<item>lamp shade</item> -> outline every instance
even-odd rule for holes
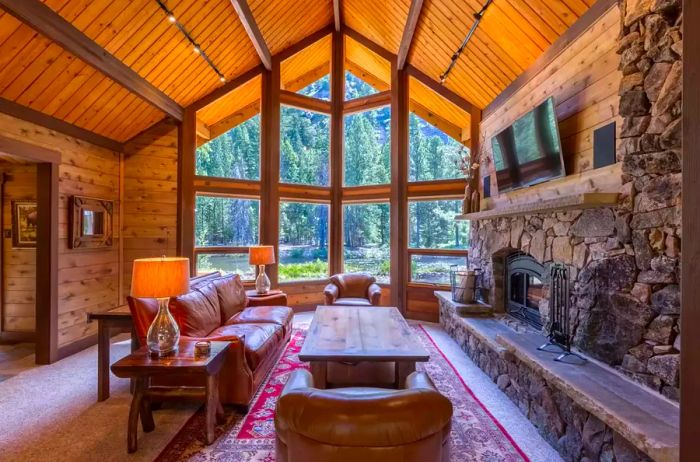
[[[162,298],[178,296],[188,293],[190,288],[189,280],[190,272],[189,258],[161,257],[157,258],[136,259],[133,263],[131,290],[131,296],[141,298]]]
[[[252,265],[266,265],[275,263],[274,246],[253,246],[249,248],[249,263]]]

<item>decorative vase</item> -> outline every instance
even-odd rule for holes
[[[470,207],[472,213],[481,211],[480,210],[480,195],[478,190],[474,190],[471,195],[471,203]]]
[[[463,200],[462,209],[462,213],[464,214],[468,214],[472,212],[471,204],[472,188],[470,184],[466,186],[465,191],[465,195]]]
[[[178,326],[168,308],[169,298],[158,298],[159,306],[158,312],[147,333],[147,345],[150,352],[159,357],[163,357],[177,352],[180,335],[180,331]]]
[[[256,279],[255,284],[256,290],[258,294],[265,294],[269,292],[271,286],[271,282],[265,272],[265,265],[261,264],[259,267],[259,273]]]

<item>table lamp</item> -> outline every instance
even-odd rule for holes
[[[180,335],[179,328],[168,308],[170,298],[188,293],[190,288],[189,280],[190,272],[189,258],[170,257],[163,257],[157,258],[136,259],[133,263],[131,290],[131,296],[138,298],[158,298],[159,306],[158,312],[147,332],[147,345],[150,352],[160,357],[166,356],[177,351]]]
[[[271,264],[275,263],[274,246],[253,246],[249,248],[249,263],[252,265],[258,265],[259,269],[259,273],[256,279],[255,285],[257,293],[262,294],[268,293],[271,285],[268,277],[265,272],[265,265]]]

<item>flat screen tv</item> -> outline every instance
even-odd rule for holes
[[[499,193],[510,191],[520,188],[529,186],[565,175],[561,144],[555,110],[554,100],[550,97],[534,109],[517,120],[510,126],[492,138],[492,146],[493,156],[496,173],[496,181]]]

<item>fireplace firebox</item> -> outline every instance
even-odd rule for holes
[[[509,314],[529,324],[538,330],[542,329],[543,325],[539,309],[540,302],[544,296],[544,287],[543,282],[545,271],[544,266],[531,256],[521,251],[507,256],[505,272],[505,293],[506,309]]]

